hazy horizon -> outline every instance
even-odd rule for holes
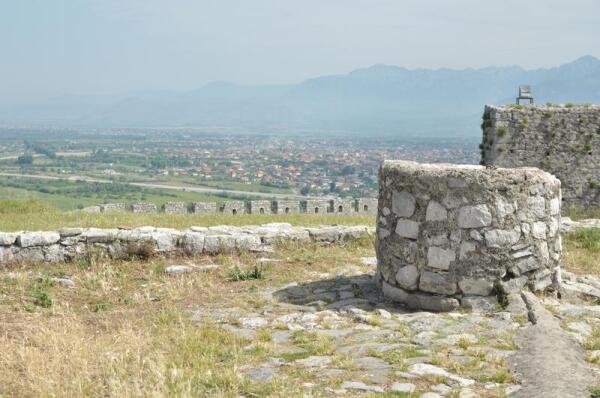
[[[192,90],[213,81],[226,81],[241,84],[293,84],[317,76],[342,74],[376,64],[395,65],[410,68],[448,68],[457,69],[517,65],[529,69],[557,66],[588,54],[596,57],[600,55],[600,3],[592,0],[577,0],[567,3],[554,0],[522,2],[511,0],[500,3],[484,3],[474,0],[443,1],[341,0],[324,1],[308,0],[296,5],[276,0],[236,1],[149,0],[141,1],[93,0],[19,1],[0,0],[0,48],[5,62],[0,65],[0,102],[10,104],[74,94],[109,94],[140,91],[169,90],[179,91]]]

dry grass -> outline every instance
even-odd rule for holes
[[[258,256],[252,254],[168,260],[154,258],[147,261],[109,261],[95,258],[87,262],[52,265],[32,265],[0,270],[0,367],[2,374],[0,397],[118,397],[165,396],[182,397],[215,396],[221,397],[256,396],[291,397],[302,396],[301,385],[303,373],[280,375],[267,383],[253,383],[241,375],[240,367],[258,363],[270,355],[270,339],[267,331],[259,332],[255,342],[241,339],[222,329],[209,319],[197,325],[190,320],[190,311],[196,307],[253,309],[265,303],[258,291],[268,286],[281,285],[296,280],[307,280],[315,273],[327,272],[355,261],[357,256],[372,255],[372,241],[362,240],[323,248],[317,245],[290,245],[271,256],[282,261],[265,268],[265,280],[231,281],[228,275],[233,266],[252,270]],[[166,263],[220,263],[217,270],[174,276],[163,272]],[[311,335],[299,335],[295,338],[314,353],[331,353],[331,342]],[[51,277],[69,275],[76,284],[74,290],[53,283]],[[44,307],[38,299],[43,292],[52,303]]]

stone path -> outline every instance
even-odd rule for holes
[[[358,268],[346,274],[337,276],[318,275],[315,281],[295,283],[261,292],[266,304],[255,309],[198,307],[193,314],[193,319],[199,322],[210,320],[220,323],[223,328],[251,341],[267,341],[270,356],[262,362],[244,367],[241,371],[251,380],[265,382],[277,377],[293,378],[302,373],[307,381],[303,385],[314,396],[351,396],[384,392],[404,393],[411,397],[500,397],[519,389],[512,381],[505,360],[515,352],[511,335],[521,327],[507,311],[492,314],[409,312],[384,300],[370,274],[365,274]],[[368,259],[364,259],[363,264],[373,263]]]
[[[590,366],[585,362],[585,353],[576,340],[560,327],[560,323],[547,309],[542,306],[537,298],[532,293],[523,293],[523,297],[530,314],[529,318],[535,323],[525,328],[517,335],[516,342],[520,349],[511,360],[512,365],[522,383],[522,389],[516,393],[515,397],[532,398],[556,397],[569,398],[590,397],[590,387],[594,386],[596,379]]]
[[[198,322],[213,321],[249,342],[248,350],[260,342],[269,355],[239,369],[245,376],[256,383],[282,380],[302,386],[307,396],[370,396],[385,392],[418,398],[456,397],[461,398],[536,397],[591,397],[590,388],[597,384],[598,369],[595,364],[600,362],[600,304],[600,279],[589,276],[579,277],[565,272],[565,292],[561,301],[547,297],[540,301],[531,294],[525,294],[527,307],[519,294],[511,295],[507,309],[497,308],[488,313],[475,313],[462,310],[448,313],[410,312],[384,299],[372,279],[373,258],[357,258],[356,264],[328,274],[308,272],[309,281],[259,291],[261,305],[246,308],[198,307],[193,311],[193,319]],[[536,324],[526,320],[529,311]],[[590,343],[590,339],[597,335],[597,341]]]

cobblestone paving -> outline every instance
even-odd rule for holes
[[[269,354],[263,362],[242,366],[240,370],[250,379],[257,382],[267,382],[275,378],[282,378],[292,383],[300,383],[306,391],[306,396],[360,396],[386,392],[396,396],[432,398],[441,396],[458,397],[504,397],[518,390],[506,365],[506,358],[514,353],[513,335],[521,326],[510,313],[502,310],[489,314],[454,312],[440,314],[425,312],[409,312],[384,300],[372,279],[371,273],[364,272],[372,269],[373,259],[365,258],[362,266],[350,266],[338,275],[316,274],[311,282],[294,283],[258,292],[260,304],[250,308],[225,308],[197,307],[193,313],[193,319],[199,322],[216,321],[224,328],[248,340],[248,350],[260,342]]]

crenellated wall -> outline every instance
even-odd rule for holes
[[[161,210],[165,213],[177,213],[184,214],[189,212],[194,214],[213,213],[219,212],[227,214],[290,214],[294,213],[325,214],[329,213],[338,214],[375,214],[377,210],[377,199],[371,198],[361,198],[355,199],[345,198],[329,199],[283,200],[255,200],[246,202],[242,201],[225,201],[219,206],[214,202],[194,202],[189,205],[184,202],[168,202],[161,206]],[[96,206],[92,206],[82,209],[82,211],[91,212],[128,211],[142,213],[157,212],[157,206],[152,203],[135,203],[128,206],[122,203],[109,203]]]
[[[483,137],[481,148],[481,164],[502,167],[519,167],[528,166],[537,167],[558,177],[562,184],[562,192],[563,208],[584,208],[600,206],[600,105],[512,105],[496,106],[486,105],[482,123]]]

